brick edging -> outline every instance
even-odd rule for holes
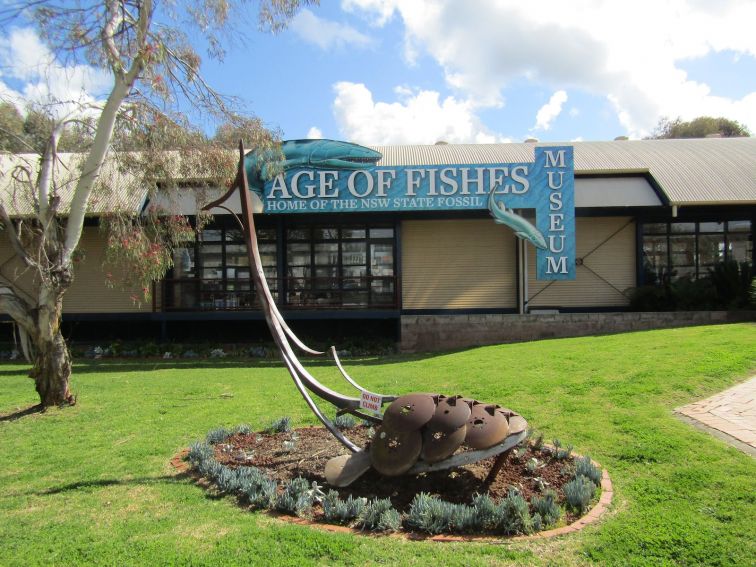
[[[376,534],[372,532],[367,532],[354,528],[312,521],[297,517],[268,511],[269,515],[294,524],[314,527],[325,531],[387,537],[396,537],[416,541],[502,543],[512,541],[521,541],[542,539],[560,536],[576,532],[589,525],[596,523],[607,510],[613,498],[613,485],[606,469],[602,467],[601,496],[598,502],[584,515],[569,525],[528,535],[498,537],[487,535],[463,535],[441,534],[433,536],[412,532],[396,532],[389,534]],[[184,449],[172,457],[169,464],[179,473],[192,475],[198,480],[202,477],[193,474],[188,463],[184,459],[190,450]],[[594,461],[595,466],[601,466]]]

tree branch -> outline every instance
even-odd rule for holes
[[[35,335],[35,321],[31,314],[32,310],[29,304],[15,293],[10,287],[0,284],[0,309],[4,311],[30,335]]]
[[[66,229],[65,244],[62,259],[63,265],[68,265],[81,236],[89,198],[109,147],[120,106],[129,93],[145,63],[142,43],[137,48],[137,53],[128,72],[124,75],[119,74],[115,76],[115,83],[101,114],[92,146],[86,160],[72,200]],[[144,43],[149,28],[152,14],[152,0],[145,0],[140,10],[138,24],[138,38]]]
[[[23,246],[16,231],[13,223],[8,214],[3,202],[0,200],[0,220],[2,220],[6,232],[14,251],[21,260],[28,266],[34,266]]]
[[[57,127],[52,130],[48,141],[44,148],[44,152],[40,160],[40,170],[38,178],[38,217],[41,223],[45,224],[47,216],[50,191],[52,182],[54,162],[57,149],[58,131]]]
[[[120,58],[120,54],[115,44],[114,40],[117,24],[120,18],[117,8],[117,2],[110,0],[107,4],[107,10],[110,16],[102,31],[101,36],[103,45],[111,70],[117,78],[123,79],[123,67]]]

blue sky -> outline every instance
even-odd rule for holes
[[[721,115],[740,121],[756,133],[756,2],[752,0],[638,0],[634,2],[537,0],[530,2],[503,0],[323,0],[321,6],[300,11],[288,30],[275,36],[254,32],[227,54],[224,63],[211,63],[203,71],[210,83],[223,92],[240,97],[247,109],[282,131],[285,138],[320,136],[371,144],[520,141],[531,136],[545,141],[608,140],[623,134],[635,139],[649,134],[662,116],[690,118],[700,115]],[[10,31],[0,34],[0,95],[35,94],[34,76],[15,68],[19,40]],[[107,84],[107,76],[86,77],[86,69],[80,69],[80,84],[69,79],[65,85],[94,90],[99,83]],[[26,52],[34,53],[33,38],[25,36]]]

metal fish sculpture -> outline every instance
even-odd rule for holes
[[[517,237],[531,242],[536,248],[547,249],[547,244],[543,235],[536,227],[521,216],[514,213],[511,209],[507,209],[503,203],[496,201],[494,197],[496,189],[496,187],[489,192],[488,208],[496,223],[506,225],[512,229]]]
[[[382,416],[372,414],[362,408],[361,398],[345,395],[322,384],[301,364],[293,347],[311,355],[326,354],[308,347],[297,337],[283,319],[265,278],[257,242],[251,193],[262,188],[263,178],[248,179],[248,170],[259,175],[264,156],[245,154],[241,141],[239,147],[240,160],[236,179],[224,196],[204,206],[204,210],[220,207],[235,189],[239,191],[247,252],[260,305],[282,360],[301,395],[314,414],[328,430],[351,453],[330,459],[324,472],[330,485],[347,486],[372,467],[383,475],[416,474],[457,467],[491,457],[497,457],[484,483],[490,484],[503,465],[508,452],[526,439],[527,421],[510,410],[459,396],[416,393],[403,396],[372,393],[383,404],[391,404]],[[327,140],[298,140],[283,144],[284,162],[278,164],[284,169],[297,167],[360,168],[381,158],[378,152],[352,144]],[[360,447],[347,438],[319,408],[312,395],[335,406],[338,414],[349,413],[379,425],[370,447]],[[539,237],[545,246],[542,235],[528,222],[494,203],[491,196],[490,203],[504,219],[502,223],[513,227],[519,236],[535,243]],[[332,345],[330,353],[340,373],[349,385],[362,394],[369,392],[347,375]],[[468,450],[457,451],[463,443]]]

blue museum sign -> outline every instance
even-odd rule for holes
[[[247,156],[246,165],[250,188],[262,200],[264,213],[320,213],[440,211],[489,209],[496,222],[511,227],[518,237],[532,243],[537,249],[537,280],[570,280],[575,278],[575,232],[573,148],[569,146],[535,146],[535,161],[530,163],[461,164],[403,166],[375,166],[382,156],[376,151],[353,144],[328,140],[297,140],[285,142],[282,147],[285,161],[275,163],[277,175],[266,175],[267,165],[258,168],[259,157],[252,153]],[[525,209],[535,212],[535,225],[520,215]]]

